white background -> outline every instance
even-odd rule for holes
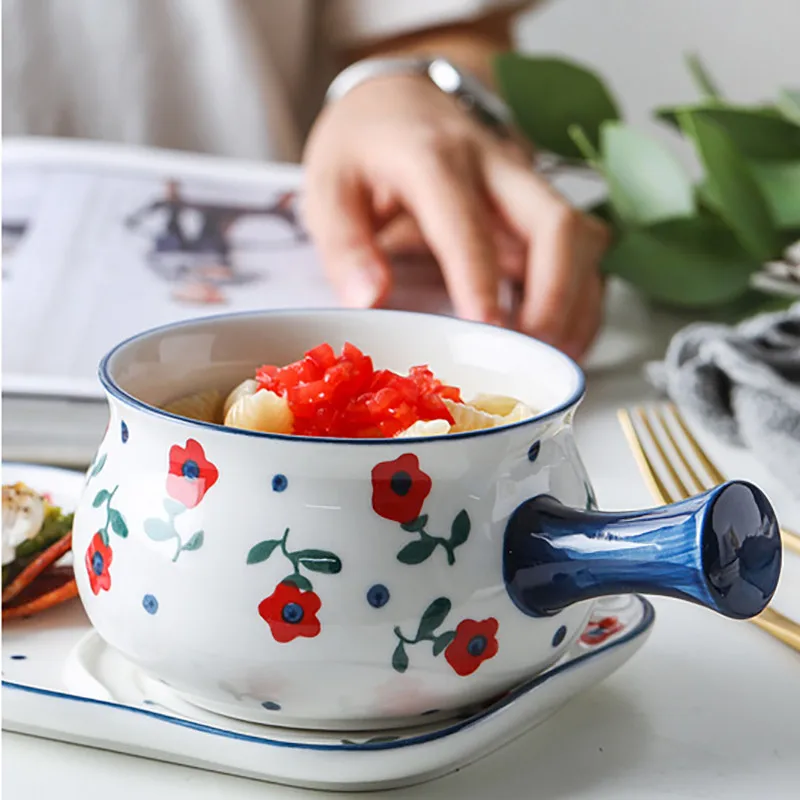
[[[551,0],[523,16],[518,29],[518,48],[526,52],[557,53],[582,61],[598,70],[612,85],[631,123],[646,123],[650,109],[657,105],[693,100],[697,95],[683,64],[684,51],[698,52],[728,97],[741,102],[750,102],[774,95],[777,87],[791,85],[800,88],[800,3],[796,0]]]

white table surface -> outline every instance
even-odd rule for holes
[[[351,797],[428,798],[432,800],[520,800],[524,798],[615,800],[795,798],[800,795],[800,656],[748,623],[728,621],[700,608],[670,600],[656,599],[657,621],[649,644],[615,675],[578,698],[542,726],[489,757],[453,775],[418,787]],[[99,793],[123,800],[151,797],[167,800],[283,800],[321,797],[321,793],[304,791],[4,732],[2,738],[2,792],[7,800],[54,797],[72,800]],[[578,440],[602,507],[610,509],[641,507],[652,504],[615,420],[616,409],[653,396],[640,374],[642,355],[659,350],[672,323],[644,316],[626,303],[617,312],[589,378],[589,395],[579,415]],[[769,492],[785,520],[796,527],[800,507],[744,456],[712,448],[729,473],[756,480]],[[800,559],[788,555],[776,606],[800,618],[800,589],[791,590],[800,578]],[[624,324],[634,327],[639,339],[623,332]]]

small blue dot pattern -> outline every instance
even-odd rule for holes
[[[564,640],[566,636],[567,632],[566,626],[561,625],[556,631],[553,637],[552,642],[552,647],[558,647]]]
[[[272,480],[272,487],[273,491],[277,492],[281,492],[285,491],[288,486],[288,481],[285,475],[281,474],[276,474]]]
[[[375,584],[367,591],[367,600],[370,605],[375,608],[381,608],[387,604],[390,598],[390,593],[386,586],[382,584]]]
[[[154,615],[158,611],[159,605],[157,598],[151,594],[146,594],[143,598],[142,603],[143,607],[148,614]]]
[[[538,440],[530,446],[527,454],[528,460],[532,463],[536,461],[539,455],[541,446],[541,442]]]
[[[123,420],[121,423],[121,439],[123,444],[128,442],[129,436],[129,430],[127,425]]]
[[[281,711],[281,705],[275,702],[271,701],[265,701],[261,703],[263,708],[269,711]]]

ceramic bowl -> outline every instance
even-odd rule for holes
[[[545,344],[510,331],[442,317],[395,311],[267,311],[194,320],[146,332],[116,346],[101,363],[100,378],[110,402],[110,422],[77,508],[74,531],[77,583],[87,612],[100,637],[185,699],[212,711],[248,720],[308,728],[357,729],[418,724],[422,715],[441,716],[504,692],[557,661],[583,630],[597,596],[633,591],[682,597],[734,618],[759,614],[775,590],[780,568],[780,541],[774,514],[764,494],[750,484],[734,482],[674,507],[621,514],[600,514],[573,438],[572,420],[584,392],[583,374],[571,360]],[[376,365],[400,371],[427,362],[438,376],[465,393],[492,392],[518,397],[540,411],[535,418],[503,428],[426,439],[336,440],[255,433],[182,419],[158,409],[172,399],[213,387],[227,391],[263,363],[289,363],[323,340],[337,348],[349,340],[372,355]]]

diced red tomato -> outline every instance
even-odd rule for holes
[[[316,364],[322,370],[326,370],[336,364],[337,359],[333,349],[330,344],[324,343],[314,348],[306,353],[306,357]]]
[[[443,400],[462,402],[459,390],[438,380],[427,366],[413,366],[406,377],[388,370],[374,370],[372,359],[350,343],[346,342],[339,357],[328,343],[323,343],[307,352],[302,359],[283,367],[265,365],[256,370],[256,379],[260,387],[285,396],[295,418],[294,433],[298,435],[352,438],[374,438],[391,437],[420,420],[444,419],[450,423],[454,421]]]

